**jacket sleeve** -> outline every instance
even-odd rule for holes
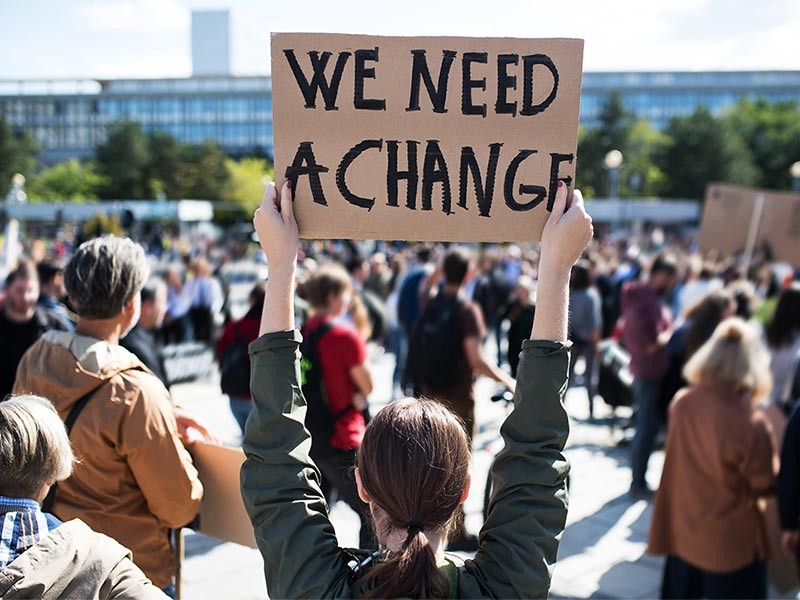
[[[203,492],[203,488],[189,454],[178,437],[175,419],[168,392],[156,377],[148,373],[136,372],[138,393],[129,404],[127,412],[120,426],[120,440],[118,450],[124,456],[147,502],[149,511],[166,527],[174,529],[190,523],[199,510]]]
[[[478,552],[472,561],[467,561],[460,577],[460,597],[488,596],[498,598],[547,598],[560,539],[567,518],[567,495],[565,482],[569,469],[563,450],[568,436],[569,424],[563,401],[567,387],[569,356],[567,343],[525,340],[520,358],[514,410],[501,427],[501,434],[505,443],[504,449],[497,455],[493,467],[493,492],[487,518],[480,532]]]
[[[752,418],[753,431],[745,460],[743,471],[747,482],[747,486],[753,496],[758,497],[770,496],[775,493],[775,481],[774,456],[772,438],[770,427],[764,417],[760,413],[755,413]]]
[[[777,496],[781,528],[785,530],[791,530],[800,529],[800,410],[795,409],[788,422],[785,430],[781,452],[780,467],[777,489]]]
[[[252,411],[247,424],[243,447],[247,458],[240,473],[244,503],[254,528],[255,537],[263,558],[268,595],[272,598],[325,598],[349,595],[346,578],[349,571],[345,556],[339,548],[320,486],[320,473],[309,456],[311,439],[304,426],[306,405],[299,382],[299,331],[265,334],[250,345]]]
[[[168,598],[161,590],[151,583],[144,574],[132,561],[129,557],[125,557],[112,568],[100,591],[100,597],[110,600],[167,600]]]

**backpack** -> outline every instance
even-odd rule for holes
[[[429,302],[415,324],[410,337],[407,358],[407,375],[418,390],[425,387],[435,390],[441,390],[455,383],[463,375],[465,360],[459,317],[464,302],[458,298],[448,298],[441,294]]]
[[[301,388],[306,401],[307,409],[305,421],[305,426],[312,438],[312,456],[327,450],[334,432],[334,425],[339,419],[352,410],[352,405],[336,414],[331,413],[323,376],[323,372],[318,350],[320,340],[333,326],[332,322],[328,321],[320,324],[301,344],[300,349],[302,357],[301,362]]]
[[[238,323],[233,325],[234,340],[224,351],[220,362],[221,388],[224,393],[230,396],[246,398],[250,396],[250,364],[247,341],[240,338],[237,327]]]

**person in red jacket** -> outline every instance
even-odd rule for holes
[[[248,353],[248,345],[258,337],[260,322],[266,287],[264,283],[257,283],[250,293],[249,300],[250,307],[246,315],[237,321],[229,321],[217,343],[217,355],[220,365],[222,392],[228,395],[231,411],[243,434],[252,403],[249,387],[250,373],[250,365]]]
[[[328,498],[334,489],[340,498],[356,511],[361,519],[360,542],[367,545],[371,540],[368,507],[358,496],[352,467],[364,434],[367,397],[372,392],[373,382],[367,364],[366,340],[348,319],[348,312],[353,301],[354,293],[350,277],[344,268],[337,264],[331,263],[320,267],[303,286],[313,312],[302,331],[304,339],[310,339],[319,327],[327,327],[315,344],[322,369],[322,376],[334,432],[327,444],[321,444],[321,450],[312,450],[313,457],[323,475],[323,490]]]

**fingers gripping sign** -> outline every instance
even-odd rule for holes
[[[267,257],[270,270],[280,269],[293,265],[297,255],[298,243],[298,226],[294,216],[290,181],[286,181],[282,187],[279,199],[274,182],[270,183],[265,190],[261,205],[256,211],[254,217],[254,226],[261,245]]]
[[[571,203],[568,198],[568,188],[563,182],[559,182],[552,212],[548,217],[542,233],[542,247],[546,252],[549,260],[555,260],[560,266],[571,267],[578,259],[593,235],[592,219],[586,212],[581,192],[577,189],[573,191]]]

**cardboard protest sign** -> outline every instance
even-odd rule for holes
[[[240,490],[240,482],[239,475],[245,456],[241,448],[232,448],[196,442],[190,448],[194,464],[205,489],[200,511],[199,532],[226,541],[233,542],[255,548],[256,544],[252,525],[245,510]]]
[[[302,237],[459,241],[538,241],[560,179],[571,186],[575,170],[582,68],[583,41],[574,39],[492,39],[441,37],[383,37],[356,35],[280,33],[272,35],[272,79],[276,177],[292,180],[297,218]]]
[[[800,196],[786,192],[780,192],[716,184],[707,186],[698,244],[703,252],[714,250],[728,254],[733,254],[746,251],[751,228],[755,247],[769,249],[776,260],[800,265]]]

